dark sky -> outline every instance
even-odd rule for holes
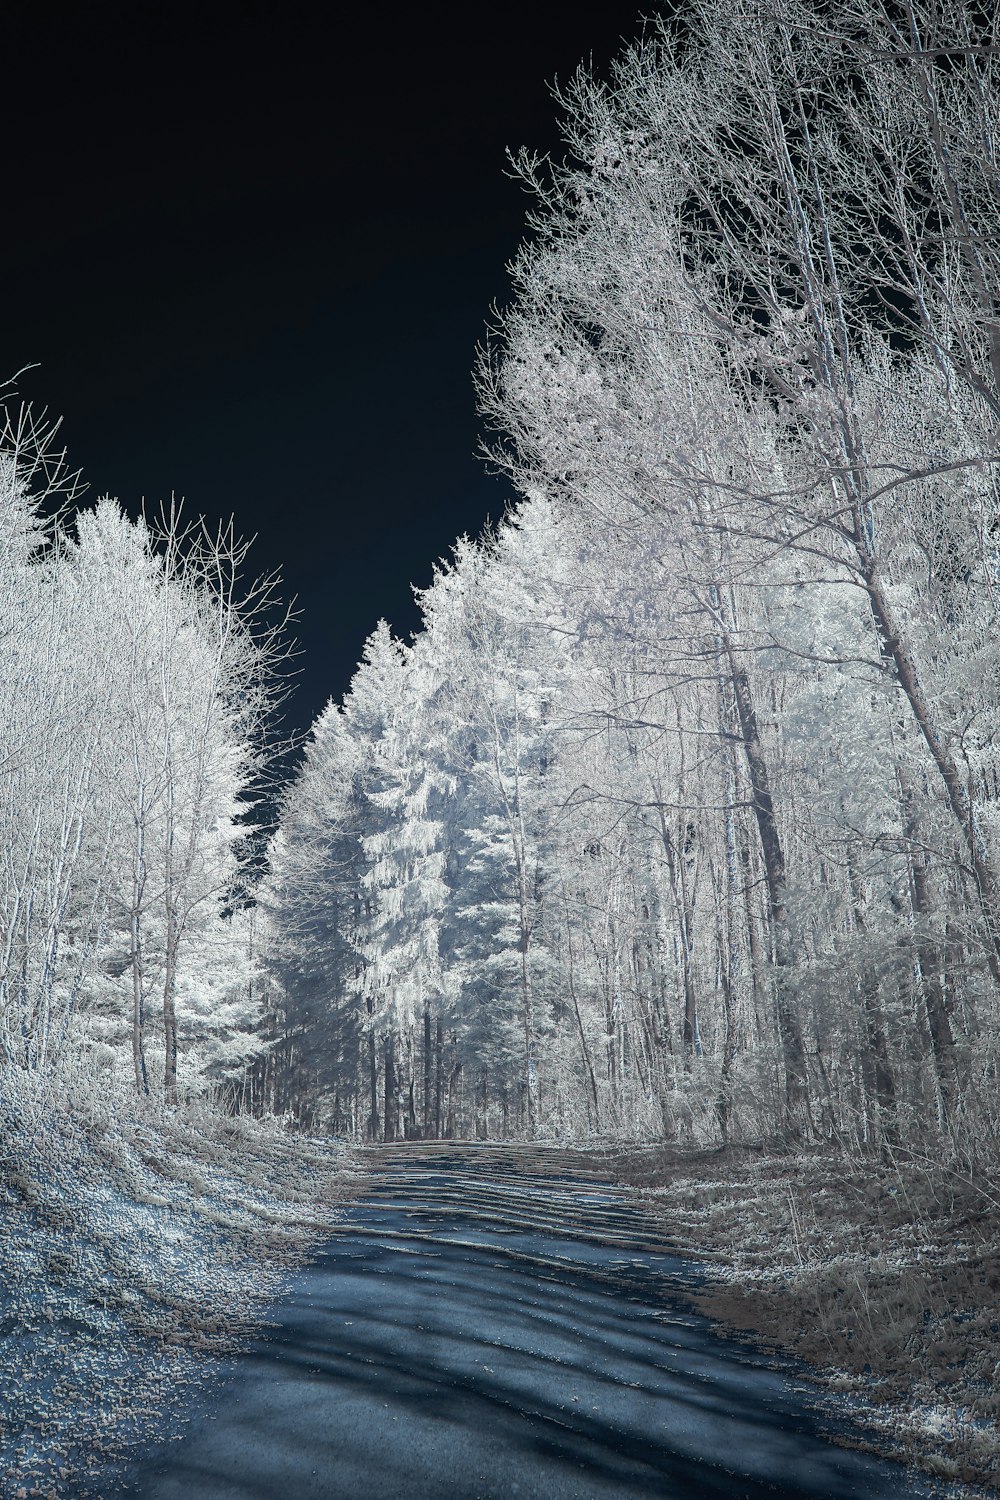
[[[17,383],[18,394],[64,417],[63,440],[95,496],[109,491],[132,509],[175,492],[210,519],[234,513],[240,532],[259,536],[251,556],[256,572],[281,566],[286,596],[299,597],[300,674],[287,709],[290,730],[304,730],[328,696],[345,690],[366,635],[381,615],[403,634],[417,623],[409,584],[428,582],[431,564],[458,535],[502,514],[509,492],[474,456],[479,432],[470,372],[492,300],[506,296],[505,266],[521,236],[528,198],[505,174],[504,146],[557,147],[556,110],[546,85],[589,54],[603,65],[640,24],[630,7],[533,4],[452,8],[365,5],[354,12],[274,3],[57,5],[7,0],[4,45],[3,376],[36,363]]]

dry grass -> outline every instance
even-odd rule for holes
[[[68,1094],[55,1105],[29,1097],[24,1081],[7,1076],[0,1106],[0,1498],[99,1495],[104,1467],[181,1420],[184,1408],[280,1290],[286,1277],[328,1228],[345,1193],[346,1159],[343,1149],[287,1136],[279,1128],[210,1113],[121,1112],[118,1101]]]
[[[810,1363],[828,1389],[847,1395],[854,1412],[878,1431],[881,1446],[937,1475],[994,1491],[1000,1466],[1000,1177],[981,1174],[974,1179],[925,1161],[862,1164],[825,1153],[771,1154],[738,1149],[699,1153],[657,1148],[614,1156],[609,1164],[617,1180],[638,1187],[676,1245],[696,1254],[711,1268],[713,1286],[700,1300],[702,1308],[731,1328],[746,1331]]]

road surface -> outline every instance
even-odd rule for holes
[[[154,1500],[642,1500],[901,1500],[944,1493],[893,1464],[836,1446],[822,1434],[833,1425],[794,1366],[724,1339],[684,1298],[698,1284],[698,1267],[664,1253],[653,1226],[633,1200],[580,1168],[586,1158],[556,1151],[426,1145],[372,1150],[372,1190],[349,1208],[341,1228],[294,1281],[272,1321],[180,1437],[145,1453],[111,1494]]]

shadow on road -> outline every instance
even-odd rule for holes
[[[793,1367],[721,1338],[706,1319],[687,1311],[685,1295],[698,1281],[697,1268],[663,1253],[633,1202],[589,1179],[539,1172],[537,1155],[520,1168],[509,1152],[482,1147],[456,1151],[405,1148],[381,1152],[375,1192],[350,1210],[347,1220],[274,1311],[273,1323],[230,1369],[229,1380],[183,1436],[146,1455],[107,1496],[138,1495],[154,1500],[506,1500],[512,1496],[564,1500],[697,1499],[892,1500],[943,1493],[896,1466],[831,1444],[822,1435],[823,1420]]]

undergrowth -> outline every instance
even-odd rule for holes
[[[30,1496],[99,1496],[107,1468],[181,1418],[185,1404],[254,1322],[333,1218],[343,1191],[345,1156],[337,1147],[289,1137],[279,1127],[217,1113],[205,1106],[173,1112],[79,1083],[54,1091],[18,1073],[0,1073],[0,1498],[26,1500]]]
[[[703,1309],[731,1328],[746,1331],[810,1363],[828,1389],[846,1394],[886,1450],[943,1477],[994,1491],[1000,1467],[1000,1173],[981,1171],[974,1175],[914,1156],[887,1164],[816,1151],[779,1154],[740,1149],[696,1153],[657,1147],[612,1158],[614,1176],[640,1189],[677,1246],[696,1253],[713,1270],[711,1289],[699,1299]]]

